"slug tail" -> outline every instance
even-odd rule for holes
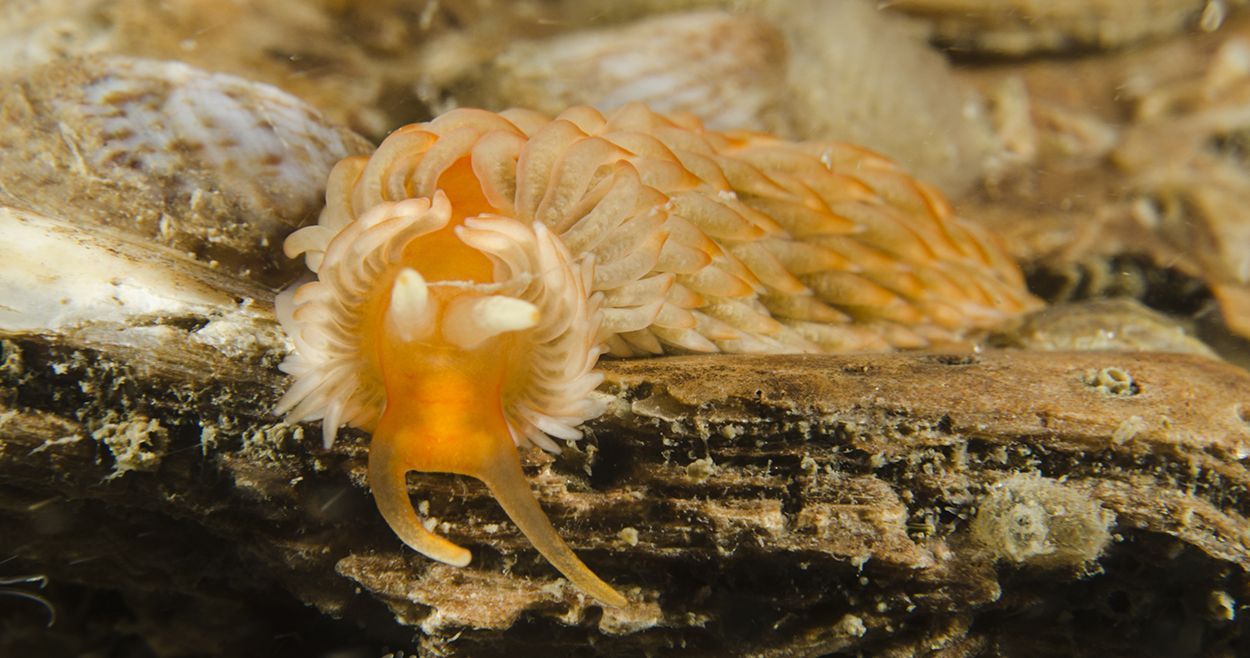
[[[409,496],[406,480],[406,473],[412,469],[395,448],[393,436],[375,432],[369,453],[368,476],[375,501],[379,511],[392,529],[407,546],[430,558],[454,566],[461,567],[470,563],[472,557],[470,551],[428,531],[414,509]]]
[[[602,603],[614,607],[624,607],[628,602],[625,597],[591,571],[562,540],[535,498],[524,476],[517,453],[513,449],[508,456],[501,455],[482,472],[474,475],[485,482],[508,515],[535,547],[548,561],[577,587]]]

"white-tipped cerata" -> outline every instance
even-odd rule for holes
[[[428,287],[423,277],[413,268],[405,268],[397,275],[391,290],[390,304],[386,313],[386,330],[402,341],[409,342],[428,337],[432,332],[436,315],[429,294]]]
[[[474,349],[490,338],[505,332],[522,330],[536,326],[540,318],[539,310],[534,304],[517,298],[500,295],[459,297],[448,305],[443,322],[444,339],[464,349]]]

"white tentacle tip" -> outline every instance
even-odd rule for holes
[[[448,305],[443,324],[443,338],[463,349],[473,349],[489,339],[504,332],[517,331],[534,327],[538,324],[540,317],[539,309],[535,305],[520,299],[499,295],[481,297],[465,296],[456,299]]]
[[[412,341],[428,336],[433,326],[434,314],[427,284],[422,276],[415,269],[405,268],[398,274],[391,289],[390,304],[386,313],[387,330],[402,341]]]

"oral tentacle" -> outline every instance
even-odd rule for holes
[[[412,505],[406,482],[406,475],[411,468],[397,448],[394,435],[380,428],[373,436],[369,452],[368,477],[377,507],[389,526],[404,543],[414,550],[430,558],[454,566],[464,566],[470,563],[472,556],[469,551],[427,530]]]
[[[628,603],[627,599],[588,568],[562,539],[535,498],[525,477],[515,449],[499,455],[475,476],[486,484],[505,511],[539,553],[574,585],[600,602],[610,606],[621,607]]]
[[[536,499],[523,472],[511,429],[500,410],[486,413],[462,406],[463,400],[455,395],[457,374],[453,374],[412,400],[395,400],[396,407],[387,410],[374,433],[369,454],[369,479],[379,510],[394,532],[410,547],[428,557],[460,567],[471,560],[470,552],[427,530],[412,507],[404,476],[410,471],[466,475],[481,480],[533,546],[574,585],[606,605],[625,606],[626,598],[592,572],[560,537]],[[414,406],[421,406],[421,414],[411,413]]]

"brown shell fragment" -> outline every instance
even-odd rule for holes
[[[1133,44],[1147,39],[1168,36],[1193,28],[1212,31],[1219,27],[1228,12],[1244,4],[1244,0],[1051,0],[1044,2],[1013,0],[990,2],[976,0],[890,0],[891,9],[907,13],[932,24],[936,41],[952,49],[982,53],[1017,56],[1088,49],[1109,49]]]
[[[319,209],[327,173],[337,159],[366,150],[369,144],[355,133],[327,122],[317,110],[274,87],[223,74],[209,73],[184,64],[115,56],[90,58],[45,66],[8,80],[0,104],[0,202],[60,218],[72,213],[76,220],[167,246],[242,275],[251,275],[275,288],[290,277],[292,269],[276,252],[282,238]]]

